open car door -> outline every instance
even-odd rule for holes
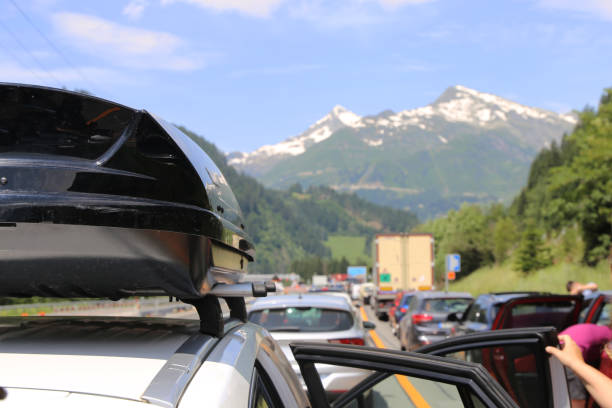
[[[545,346],[558,346],[557,331],[552,327],[542,327],[499,330],[474,333],[449,339],[420,348],[417,352],[439,356],[450,357],[465,361],[481,364],[492,377],[496,379],[519,406],[527,408],[546,407],[551,408],[570,407],[570,402],[564,369],[558,359],[545,352]]]
[[[583,321],[585,323],[591,323],[603,325],[609,325],[611,321],[610,316],[611,311],[612,313],[612,294],[607,293],[605,294],[601,294],[591,301],[591,303],[585,311],[586,312]]]
[[[312,408],[332,408],[416,407],[420,408],[437,407],[466,407],[470,408],[493,407],[516,407],[515,402],[480,364],[435,356],[358,346],[350,346],[315,343],[295,343],[290,346],[298,363],[307,388]],[[373,373],[330,403],[327,398],[315,364],[325,364],[369,370]]]
[[[538,295],[512,299],[507,302],[502,304],[492,325],[492,330],[515,328],[553,326],[560,332],[566,328],[578,322],[580,312],[582,308],[582,296],[560,295]]]

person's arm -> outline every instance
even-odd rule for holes
[[[584,362],[581,350],[571,338],[567,335],[560,335],[559,339],[564,345],[563,349],[559,349],[551,346],[546,347],[546,351],[558,358],[561,363],[574,371],[584,384],[587,390],[600,407],[605,408],[612,408],[612,380],[598,370]]]

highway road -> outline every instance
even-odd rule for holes
[[[388,408],[413,407],[421,408],[438,407],[456,407],[461,402],[461,398],[456,387],[445,384],[402,375],[395,375],[384,380],[373,387],[373,406]],[[376,329],[369,332],[374,347],[396,350],[400,350],[400,344],[397,338],[393,334],[389,322],[377,319],[369,306],[359,306],[362,319],[376,323]]]

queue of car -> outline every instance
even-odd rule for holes
[[[364,322],[348,295],[331,293],[347,289],[342,285],[320,288],[318,292],[265,298],[281,287],[273,282],[244,282],[248,263],[254,260],[255,247],[246,230],[240,207],[226,179],[202,148],[175,126],[150,113],[80,93],[29,85],[0,84],[0,128],[4,142],[0,158],[0,251],[0,296],[122,299],[133,296],[168,296],[194,306],[198,320],[140,317],[49,316],[0,318],[0,400],[5,407],[55,406],[124,407],[303,407],[322,408],[335,407],[425,406],[496,407],[537,406],[568,407],[569,401],[564,371],[558,360],[543,351],[546,346],[558,347],[557,331],[579,318],[581,297],[558,296],[548,304],[544,295],[514,298],[501,305],[490,330],[452,337],[472,299],[468,293],[416,291],[397,320],[404,347],[419,353],[368,347],[371,322]],[[605,299],[593,299],[586,319],[598,319],[607,313]],[[358,291],[364,301],[373,299],[373,285]],[[388,305],[374,304],[382,318]],[[247,311],[245,299],[255,298]],[[549,327],[512,328],[524,325]]]
[[[406,312],[399,323],[398,334],[402,350],[414,350],[422,346],[434,343],[449,337],[455,333],[456,323],[448,320],[448,315],[452,313],[463,313],[474,299],[469,293],[457,292],[418,291],[412,296]]]

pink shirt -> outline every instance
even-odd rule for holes
[[[586,362],[595,363],[599,361],[599,357],[601,352],[602,346],[612,339],[612,331],[609,327],[588,323],[583,323],[571,326],[561,332],[561,334],[569,335],[576,343],[582,351],[583,357]]]

